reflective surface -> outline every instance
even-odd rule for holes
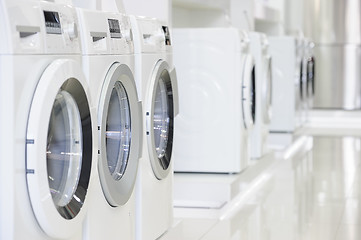
[[[355,109],[361,109],[361,85],[360,81],[361,75],[361,70],[360,66],[361,58],[361,45],[327,46],[329,45],[318,45],[314,48],[315,54],[315,59],[317,63],[315,71],[315,89],[314,108],[328,108],[354,110]]]
[[[357,44],[361,43],[361,2],[354,0],[307,0],[303,1],[305,5],[304,20],[304,27],[305,35],[309,37],[317,43],[329,44],[332,43],[352,43]]]
[[[220,217],[215,224],[208,219],[198,219],[198,224],[191,219],[185,219],[177,234],[170,232],[171,238],[164,237],[163,239],[248,239],[252,240],[265,239],[280,240],[327,239],[361,239],[361,145],[360,137],[315,137],[310,139],[308,146],[283,155],[284,159],[280,159],[269,169],[262,173],[269,178],[260,184],[243,199],[239,207],[225,218]],[[197,224],[205,230],[202,235],[196,230],[191,229],[197,229]],[[188,222],[194,223],[190,229],[185,227]]]

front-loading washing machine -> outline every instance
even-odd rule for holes
[[[132,34],[129,17],[120,13],[111,13],[78,8],[77,10],[80,22],[83,58],[83,66],[91,91],[91,107],[96,109],[98,134],[97,138],[98,160],[93,166],[89,190],[89,210],[87,214],[84,232],[84,239],[135,239],[135,198],[134,189],[138,167],[138,163],[142,147],[142,107],[139,101],[134,76],[134,52]]]
[[[177,127],[175,134],[174,159],[174,171],[180,172],[238,173],[245,169],[249,162],[249,133],[255,120],[256,108],[256,72],[254,60],[249,51],[249,39],[247,33],[235,28],[179,28],[174,30],[174,63],[177,69],[179,88],[179,115],[176,121]]]
[[[7,113],[1,116],[8,125],[6,132],[7,139],[5,156],[1,160],[1,167],[6,169],[6,174],[0,176],[2,182],[7,182],[2,185],[0,239],[81,239],[84,219],[88,203],[88,188],[91,171],[91,166],[95,156],[94,142],[95,116],[90,107],[90,97],[89,90],[84,74],[81,69],[80,40],[78,36],[78,24],[75,9],[69,6],[37,1],[9,1],[1,1],[3,13],[0,31],[6,45],[1,47],[1,63],[0,67],[1,77],[5,79],[1,95],[5,94],[7,103],[3,111]]]
[[[272,98],[272,64],[271,57],[269,53],[269,45],[268,40],[265,34],[254,32],[249,33],[250,39],[250,45],[251,53],[255,59],[256,73],[256,110],[254,126],[250,136],[251,151],[250,156],[253,159],[258,159],[265,155],[268,151],[268,143],[269,127],[271,118]]]
[[[290,36],[273,36],[269,38],[269,48],[272,59],[273,68],[272,75],[273,82],[272,87],[272,115],[270,127],[270,133],[292,133],[301,126],[300,113],[300,107],[301,103],[300,94],[301,96],[300,83],[301,63],[297,56],[297,38]]]
[[[172,59],[172,44],[168,26],[162,24],[156,19],[132,16],[131,20],[134,37],[134,45],[136,65],[135,66],[135,76],[139,95],[143,104],[143,126],[144,130],[143,141],[143,153],[139,163],[136,187],[136,239],[155,239],[159,237],[171,227],[173,218],[173,201],[172,197],[173,181],[173,162],[172,157],[173,141],[173,137],[175,126],[175,117],[178,111],[177,81]]]

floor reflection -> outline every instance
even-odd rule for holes
[[[281,161],[272,169],[272,180],[267,182],[254,196],[250,197],[237,214],[230,218],[220,222],[201,239],[242,239],[260,240],[269,239],[280,240],[285,239],[289,240],[318,239],[361,239],[361,196],[360,192],[361,168],[360,138],[354,137],[314,137],[312,148],[307,151],[299,151],[294,157]]]

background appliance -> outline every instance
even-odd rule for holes
[[[269,48],[272,59],[273,68],[272,77],[273,81],[272,88],[272,114],[271,123],[269,128],[271,133],[293,133],[301,124],[299,111],[300,101],[300,72],[301,70],[300,63],[297,59],[297,40],[295,37],[285,36],[275,36],[273,37],[269,37]]]
[[[119,13],[110,13],[78,8],[77,12],[81,21],[83,56],[83,67],[91,89],[92,109],[96,109],[98,131],[97,140],[98,160],[93,166],[93,172],[90,185],[90,201],[84,233],[85,239],[113,239],[118,236],[125,239],[135,239],[135,196],[133,191],[136,179],[139,158],[141,153],[142,135],[142,122],[141,104],[138,100],[138,96],[134,76],[134,54],[129,17]]]
[[[144,130],[143,141],[143,153],[139,163],[139,167],[136,186],[136,239],[155,239],[161,236],[172,225],[173,217],[173,201],[172,197],[173,177],[173,161],[172,157],[173,141],[173,137],[175,126],[174,121],[178,111],[177,81],[172,59],[172,41],[169,30],[168,25],[163,25],[155,19],[132,16],[131,20],[134,37],[134,46],[136,63],[135,68],[135,77],[139,96],[143,103],[143,126]]]
[[[240,172],[248,166],[249,158],[249,148],[248,135],[255,119],[256,109],[256,101],[255,78],[257,73],[255,69],[254,61],[249,52],[249,39],[246,33],[235,28],[180,28],[174,30],[174,60],[178,75],[179,83],[179,115],[176,121],[174,156],[175,165],[174,170],[178,172],[198,172],[231,173]]]
[[[315,83],[315,89],[314,108],[337,109],[356,110],[361,108],[361,70],[360,66],[361,58],[361,18],[360,20],[361,5],[359,1],[340,1],[336,0],[328,1],[319,1],[308,0],[304,2],[305,6],[304,19],[304,27],[305,35],[314,41],[315,45],[314,52],[317,63],[315,71],[315,77],[317,80]]]
[[[80,43],[77,30],[78,25],[75,10],[68,6],[36,1],[2,1],[3,12],[0,32],[6,47],[1,47],[0,73],[6,80],[6,90],[2,91],[7,99],[6,115],[1,117],[8,124],[6,133],[8,138],[7,151],[1,167],[5,167],[7,174],[1,176],[1,182],[6,182],[2,189],[5,194],[1,197],[6,205],[1,207],[1,215],[6,216],[6,222],[1,221],[1,239],[80,239],[82,235],[82,227],[88,203],[88,189],[91,167],[95,154],[93,144],[94,116],[90,109],[89,100],[89,90],[80,63]]]
[[[259,158],[266,154],[268,150],[267,141],[268,143],[269,126],[271,118],[272,98],[272,62],[268,50],[269,44],[265,34],[254,32],[249,33],[250,39],[250,50],[255,60],[256,80],[256,106],[255,123],[250,135],[250,139],[251,151],[250,156],[255,159]]]

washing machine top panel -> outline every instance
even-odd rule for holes
[[[86,55],[110,54],[108,39],[108,25],[106,19],[106,15],[99,11],[95,11],[77,8],[77,12],[79,19],[81,32],[82,46],[82,53]]]
[[[1,28],[7,32],[2,36],[8,36],[10,45],[4,51],[4,53],[25,54],[80,54],[81,50],[78,29],[78,22],[75,9],[68,5],[57,4],[53,3],[36,1],[13,1],[6,1],[3,6],[7,8],[5,24],[7,25]]]
[[[134,54],[133,33],[132,28],[130,22],[129,16],[124,14],[108,14],[107,18],[108,28],[108,32],[110,52],[112,54]]]
[[[26,176],[31,205],[37,221],[44,232],[52,238],[69,238],[82,227],[85,211],[85,206],[93,154],[93,145],[92,118],[89,105],[89,96],[84,75],[79,64],[73,60],[59,59],[51,63],[45,70],[41,76],[31,104],[26,135]]]
[[[50,54],[80,54],[81,52],[79,32],[79,24],[75,8],[68,5],[57,4],[45,2],[40,2],[40,10],[43,17],[44,23],[42,29],[44,32],[44,44],[45,52]]]
[[[82,53],[87,55],[108,54],[133,54],[134,52],[132,32],[128,15],[117,13],[111,13],[77,8],[77,12],[80,19],[83,46]]]
[[[175,96],[176,86],[176,80],[175,71],[171,71],[166,61],[159,61],[156,65],[153,71],[149,86],[148,96],[145,103],[145,113],[147,143],[149,156],[154,174],[159,179],[165,179],[171,170],[170,166],[173,146],[174,124],[174,118],[177,111],[177,105]]]
[[[128,66],[118,63],[114,63],[109,70],[103,85],[98,110],[98,124],[100,148],[99,152],[100,156],[98,167],[101,184],[104,194],[109,204],[114,207],[123,205],[127,202],[131,195],[134,187],[137,173],[138,162],[142,148],[142,126],[143,122],[141,105],[138,101],[138,96],[133,75]]]
[[[166,46],[170,46],[171,44],[169,28],[165,26],[163,27],[161,23],[157,19],[153,18],[139,17],[131,16],[131,24],[132,24],[135,43],[134,47],[135,53],[157,53],[166,51]]]
[[[25,1],[20,4],[16,1],[2,1],[1,6],[2,10],[0,28],[2,38],[0,47],[1,51],[1,54],[39,54],[44,52],[44,32],[41,31],[44,24],[43,17],[40,15],[39,2]]]

